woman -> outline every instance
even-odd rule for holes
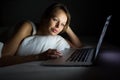
[[[19,28],[15,35],[9,41],[5,43],[3,48],[2,51],[2,56],[1,61],[2,65],[6,65],[18,63],[31,61],[36,60],[44,59],[57,58],[62,56],[62,54],[60,51],[66,48],[74,47],[78,47],[77,48],[81,47],[81,43],[77,36],[75,34],[69,26],[70,22],[70,15],[67,9],[63,4],[55,3],[53,4],[47,8],[45,12],[44,12],[40,22],[38,26],[37,26],[31,21],[24,21],[20,27]],[[69,35],[70,41],[66,40],[58,34],[62,33],[65,32]],[[15,63],[14,60],[14,59],[17,59]],[[10,59],[10,62],[7,61]],[[12,61],[13,59],[13,63]]]

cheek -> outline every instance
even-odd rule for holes
[[[48,27],[54,27],[55,25],[55,23],[51,21],[50,21],[48,25]]]
[[[60,32],[63,31],[64,27],[61,27],[60,30]]]

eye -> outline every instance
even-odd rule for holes
[[[65,27],[64,26],[66,25],[62,23],[61,26]]]
[[[53,21],[58,21],[58,19],[57,18],[53,18],[52,17]]]

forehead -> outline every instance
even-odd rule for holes
[[[61,19],[66,22],[67,20],[67,14],[63,11],[65,10],[59,9],[55,9],[53,12],[52,16],[55,16]]]

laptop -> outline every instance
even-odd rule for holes
[[[65,54],[61,57],[56,59],[52,59],[44,61],[43,61],[42,65],[47,66],[88,66],[93,65],[96,60],[97,57],[101,47],[102,42],[106,32],[108,26],[111,18],[112,16],[113,15],[109,15],[106,20],[101,33],[100,37],[96,46],[94,47],[92,47],[88,46],[90,47],[85,47],[77,49],[72,48],[63,50],[63,51],[61,52]]]

